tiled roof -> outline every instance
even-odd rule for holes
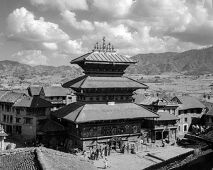
[[[13,92],[11,91],[9,91],[7,92],[0,97],[0,102],[10,103],[14,103],[18,100],[22,98],[24,95],[25,97],[25,94]]]
[[[183,110],[197,108],[205,108],[205,105],[199,101],[199,100],[194,97],[188,96],[176,96],[180,102],[182,104],[179,106],[179,110]]]
[[[87,75],[80,77],[63,84],[63,87],[68,88],[106,88],[138,88],[136,89],[143,88],[148,88],[148,86],[142,83],[136,81],[127,77],[104,77],[86,76]]]
[[[45,96],[49,97],[54,96],[67,96],[68,92],[69,93],[68,89],[62,88],[64,87],[56,86],[52,86],[50,87],[46,87],[42,88],[44,89]]]
[[[18,101],[12,106],[17,107],[26,107],[37,108],[50,107],[52,106],[51,102],[48,101],[39,97],[40,96],[36,96],[30,97],[31,96],[26,96],[24,97]]]
[[[31,94],[29,95],[33,96],[37,96],[41,94],[40,93],[43,87],[39,86],[32,86],[28,87],[28,89],[29,90]]]
[[[96,169],[92,164],[87,161],[83,160],[83,159],[71,154],[57,151],[55,150],[49,149],[42,147],[38,147],[40,148],[26,148],[10,150],[2,151],[0,154],[1,161],[0,165],[0,169],[7,170],[44,170],[42,169],[49,170],[66,170],[70,169],[75,170],[94,170]]]
[[[171,120],[178,120],[180,119],[176,116],[172,114],[169,114],[171,113],[164,111],[166,112],[157,112],[157,113],[159,116],[159,118],[157,118],[157,121]]]
[[[156,118],[159,116],[154,113],[146,109],[145,108],[133,103],[117,103],[113,105],[109,105],[104,103],[98,104],[86,104],[78,102],[74,103],[72,103],[54,112],[53,115],[59,118],[63,118],[74,122],[79,123],[94,121],[105,120],[113,120],[124,119],[145,118]]]
[[[0,153],[1,162],[0,165],[0,169],[9,170],[41,170],[40,165],[36,157],[36,154],[34,150],[32,149],[18,149],[14,150],[10,150],[4,151]]]
[[[11,91],[8,90],[0,90],[0,99],[1,97],[2,96],[7,93]]]
[[[114,52],[105,52],[93,51],[95,52],[91,52],[86,54],[71,61],[72,64],[75,64],[83,61],[86,62],[99,62],[116,63],[127,63],[131,64],[132,63],[137,63],[131,59],[124,56],[116,53]]]

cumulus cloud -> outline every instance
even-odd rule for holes
[[[29,48],[34,48],[45,50],[57,50],[62,51],[60,52],[66,51],[66,53],[79,53],[79,52],[81,48],[81,41],[71,40],[69,35],[64,32],[57,24],[45,21],[42,17],[37,19],[34,15],[34,14],[29,11],[23,7],[22,8],[14,10],[8,17],[8,25],[10,33],[9,37],[15,39],[19,40]],[[67,45],[60,45],[62,44],[69,44],[69,48],[67,48]],[[69,43],[72,42],[74,43]]]
[[[109,13],[113,15],[114,16],[122,16],[128,14],[133,3],[133,0],[115,0],[117,1],[113,0],[94,0],[93,2],[93,6],[94,6],[102,11],[108,12]]]
[[[94,30],[94,28],[93,24],[89,21],[87,20],[77,21],[76,16],[77,15],[73,12],[66,10],[62,12],[61,15],[62,16],[64,21],[70,25],[72,27],[79,30],[90,31]]]
[[[8,23],[9,31],[11,32],[11,36],[32,41],[36,41],[57,42],[67,40],[69,39],[69,37],[65,32],[60,29],[58,25],[50,22],[47,22],[41,17],[37,19],[35,17],[33,14],[23,7],[22,8],[14,10],[8,17]]]
[[[38,6],[42,6],[46,8],[50,8],[57,9],[61,11],[68,10],[76,10],[78,9],[83,10],[87,10],[88,8],[87,1],[85,0],[30,0],[32,4]]]

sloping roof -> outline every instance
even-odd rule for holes
[[[64,126],[54,121],[49,119],[50,120],[47,120],[44,124],[39,130],[43,132],[57,132],[55,131],[59,132],[57,131],[63,131],[65,129]]]
[[[11,91],[7,90],[0,90],[0,98],[5,94]]]
[[[28,88],[29,92],[30,90],[31,96],[36,96],[40,95],[41,92],[43,87],[39,86],[31,86],[29,87]]]
[[[127,77],[105,77],[87,76],[85,75],[70,81],[64,84],[63,83],[63,87],[68,88],[105,88],[148,88],[148,86],[142,83],[136,81]]]
[[[205,105],[199,101],[199,100],[194,97],[188,96],[176,96],[181,103],[180,107],[179,105],[179,110],[183,110],[197,108],[205,108]]]
[[[49,170],[65,170],[69,169],[76,170],[95,170],[96,168],[90,163],[72,154],[66,153],[43,147],[39,147],[37,148],[26,148],[2,151],[0,154],[1,160],[0,169],[9,170],[17,169],[22,170],[44,170],[42,169]]]
[[[26,96],[24,97],[18,101],[12,106],[17,107],[24,107],[39,108],[43,108],[50,107],[52,106],[51,102],[48,101],[39,97],[40,96],[36,96],[30,97],[31,96]]]
[[[157,97],[152,96],[144,97],[142,96],[144,95],[138,94],[140,95],[136,95],[132,96],[135,98],[135,103],[145,105],[152,105],[157,102],[158,102],[159,98]]]
[[[46,87],[42,88],[44,89],[45,96],[49,97],[54,96],[67,96],[68,92],[69,93],[68,89],[62,88],[64,87],[56,86],[52,86],[50,87]]]
[[[7,92],[0,97],[0,102],[10,103],[14,103],[18,100],[22,98],[24,95],[25,97],[25,94],[13,92],[11,91],[9,91]]]
[[[93,51],[95,52],[91,52],[77,58],[71,61],[72,64],[74,64],[78,63],[82,61],[96,62],[100,62],[115,63],[127,63],[131,64],[132,63],[137,63],[131,59],[124,56],[116,53],[114,52],[105,52]]]
[[[208,116],[213,116],[213,108],[212,108],[206,113],[204,114]]]
[[[159,116],[159,118],[157,118],[157,121],[171,120],[177,120],[181,119],[179,118],[178,117],[174,115],[169,113],[170,112],[164,111],[166,112],[157,112],[157,113]]]
[[[67,105],[63,108],[58,110],[53,113],[53,115],[59,118],[63,118],[70,121],[78,123],[88,122],[92,121],[107,120],[130,119],[139,118],[156,118],[159,116],[154,113],[146,109],[145,108],[133,103],[118,103],[113,105],[109,105],[104,103],[98,104],[86,104],[78,102]]]

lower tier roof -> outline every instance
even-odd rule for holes
[[[77,123],[82,123],[95,121],[106,120],[114,120],[125,119],[146,118],[156,118],[160,117],[156,114],[148,110],[143,107],[133,103],[120,103],[112,105],[107,104],[103,103],[97,104],[89,104],[77,102],[68,105],[52,113],[54,117],[61,118]]]

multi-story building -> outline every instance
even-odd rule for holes
[[[180,119],[178,127],[178,132],[180,136],[182,136],[187,133],[192,124],[197,124],[202,116],[206,111],[206,107],[197,99],[195,97],[187,96],[177,96],[170,100],[178,104],[177,115]]]
[[[51,103],[43,99],[38,96],[32,96],[34,97],[26,96],[25,94],[13,92],[11,91],[6,91],[0,98],[0,122],[7,133],[11,135],[16,135],[20,137],[27,138],[35,138],[36,136],[37,131],[42,120],[47,119],[47,118],[50,113]]]
[[[13,133],[13,126],[16,120],[15,113],[16,115],[16,112],[13,106],[15,103],[16,102],[25,96],[25,94],[13,92],[11,91],[1,91],[2,95],[0,97],[0,121],[3,126],[4,130],[5,128],[6,133],[11,134]]]
[[[28,95],[31,96],[39,96],[42,98],[43,98],[52,103],[52,107],[51,110],[53,111],[58,109],[68,104],[76,101],[76,97],[74,94],[73,90],[64,88],[60,86],[51,86],[47,87],[35,86],[29,86],[27,90],[28,90]]]
[[[78,147],[82,149],[88,149],[89,146],[97,145],[99,143],[103,143],[107,144],[111,141],[114,146],[121,141],[138,142],[140,141],[143,135],[141,132],[147,133],[151,132],[147,124],[148,123],[147,118],[151,119],[158,118],[158,115],[134,103],[132,96],[134,91],[138,89],[145,89],[149,87],[141,83],[124,76],[124,70],[131,64],[136,64],[131,59],[116,53],[111,45],[112,44],[105,45],[105,39],[103,39],[103,44],[101,48],[97,43],[93,51],[71,61],[71,64],[78,64],[84,71],[85,75],[63,84],[63,87],[72,89],[76,92],[77,98],[77,102],[72,103],[54,112],[53,115],[58,121],[66,127],[67,131],[68,147]]]
[[[38,96],[29,97],[31,96],[25,96],[14,104],[13,107],[15,111],[14,116],[15,116],[15,120],[13,124],[13,132],[22,136],[25,138],[31,139],[36,138],[38,132],[40,127],[42,126],[45,120],[49,117],[52,105],[50,102]]]
[[[45,87],[43,88],[44,90],[45,99],[48,101],[50,101],[52,104],[52,110],[56,110],[68,104],[76,101],[75,98],[75,96],[72,90],[64,88],[60,86],[51,86],[49,87]]]
[[[159,115],[159,118],[154,119],[154,127],[151,134],[152,138],[152,141],[166,139],[169,141],[176,140],[177,135],[178,133],[177,128],[178,130],[178,123],[179,119],[176,115],[176,110],[178,106],[179,105],[171,101],[167,98],[165,97],[155,96],[149,95],[151,96],[145,96],[142,94],[136,94],[135,93],[134,98],[135,103],[136,103],[150,110],[151,110]]]

